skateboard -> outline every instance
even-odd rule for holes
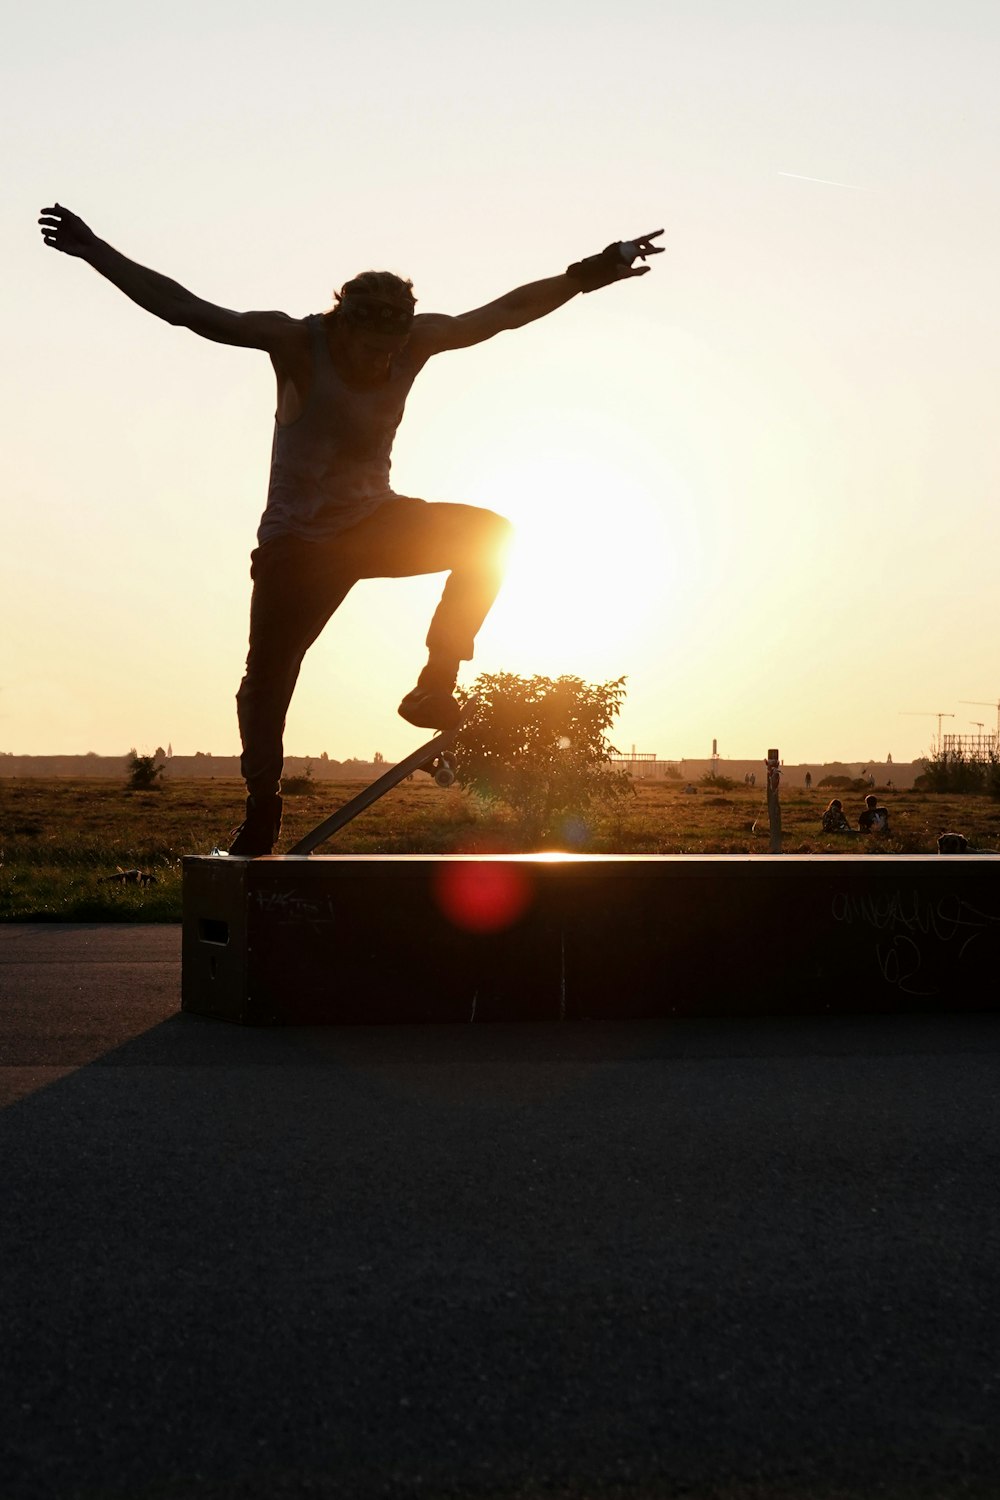
[[[451,729],[439,733],[366,787],[307,834],[288,850],[289,855],[308,855],[327,839],[417,770],[425,771],[433,776],[437,786],[450,787],[456,779],[456,766],[453,748],[458,733],[474,706],[476,699],[470,699],[464,706],[457,724]]]

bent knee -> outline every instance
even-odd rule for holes
[[[463,505],[449,506],[450,546],[453,566],[503,566],[514,531],[512,523],[500,514],[482,507]]]
[[[515,533],[514,525],[505,517],[491,510],[484,509],[477,512],[480,518],[481,538],[488,545],[495,548],[502,554],[511,542]]]

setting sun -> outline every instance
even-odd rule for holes
[[[691,560],[689,543],[685,569],[678,554],[678,533],[685,528],[667,487],[657,490],[639,465],[623,465],[621,453],[575,455],[519,452],[517,458],[481,478],[475,499],[502,495],[504,510],[516,527],[504,586],[490,619],[491,647],[520,672],[556,675],[565,672],[614,673],[627,670],[653,636],[660,639],[681,627]]]
[[[50,193],[71,204],[114,249],[215,306],[307,318],[364,267],[384,267],[413,282],[420,313],[462,317],[655,224],[663,251],[640,279],[577,297],[542,318],[430,359],[414,384],[392,453],[392,486],[399,494],[496,509],[517,527],[505,583],[460,673],[466,687],[481,670],[629,679],[619,738],[672,757],[779,745],[792,760],[922,756],[943,709],[967,732],[965,701],[995,700],[995,392],[998,219],[982,189],[996,173],[995,13],[984,7],[826,10],[642,5],[614,15],[583,7],[568,33],[544,7],[514,8],[499,29],[466,6],[339,14],[309,4],[290,21],[298,65],[281,70],[273,16],[240,13],[236,62],[232,28],[181,0],[155,35],[124,29],[113,48],[86,9],[63,7],[55,64],[47,9],[17,11],[4,57],[8,118],[28,121],[6,199],[9,494],[2,601],[5,637],[18,645],[0,684],[0,748],[19,753],[235,750],[240,739],[233,702],[246,659],[250,553],[268,489],[276,374],[262,350],[204,340],[137,307],[84,264],[58,259],[25,228]],[[285,743],[291,753],[407,755],[413,738],[396,707],[417,678],[442,576],[364,580],[309,649],[290,708]],[[365,68],[330,67],[346,58],[379,58],[378,88]]]

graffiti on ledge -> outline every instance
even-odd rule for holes
[[[865,926],[879,934],[875,949],[877,965],[886,984],[914,997],[928,997],[939,992],[940,987],[924,967],[927,960],[944,958],[958,966],[978,939],[1000,928],[1000,913],[988,911],[955,893],[927,896],[915,890],[908,892],[897,890],[886,894],[837,892],[834,896],[831,910],[836,923]]]

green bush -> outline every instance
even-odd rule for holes
[[[127,765],[129,776],[127,784],[129,790],[138,791],[162,791],[162,783],[161,779],[164,768],[164,763],[157,763],[154,756],[139,755],[134,748],[130,750]]]
[[[282,796],[287,797],[309,795],[316,789],[314,783],[311,762],[307,762],[302,775],[282,778],[281,787]]]
[[[533,842],[552,839],[581,844],[586,838],[585,814],[594,806],[612,806],[633,795],[634,789],[628,773],[610,767],[610,758],[618,753],[605,734],[618,714],[625,695],[624,678],[601,684],[588,684],[574,676],[523,678],[510,673],[481,674],[467,698],[476,701],[458,734],[456,750],[459,783],[487,803],[505,805],[515,815],[526,838]]]
[[[993,751],[986,760],[971,759],[962,754],[940,751],[925,762],[926,771],[913,783],[917,789],[931,792],[984,795],[1000,799],[1000,759]]]

